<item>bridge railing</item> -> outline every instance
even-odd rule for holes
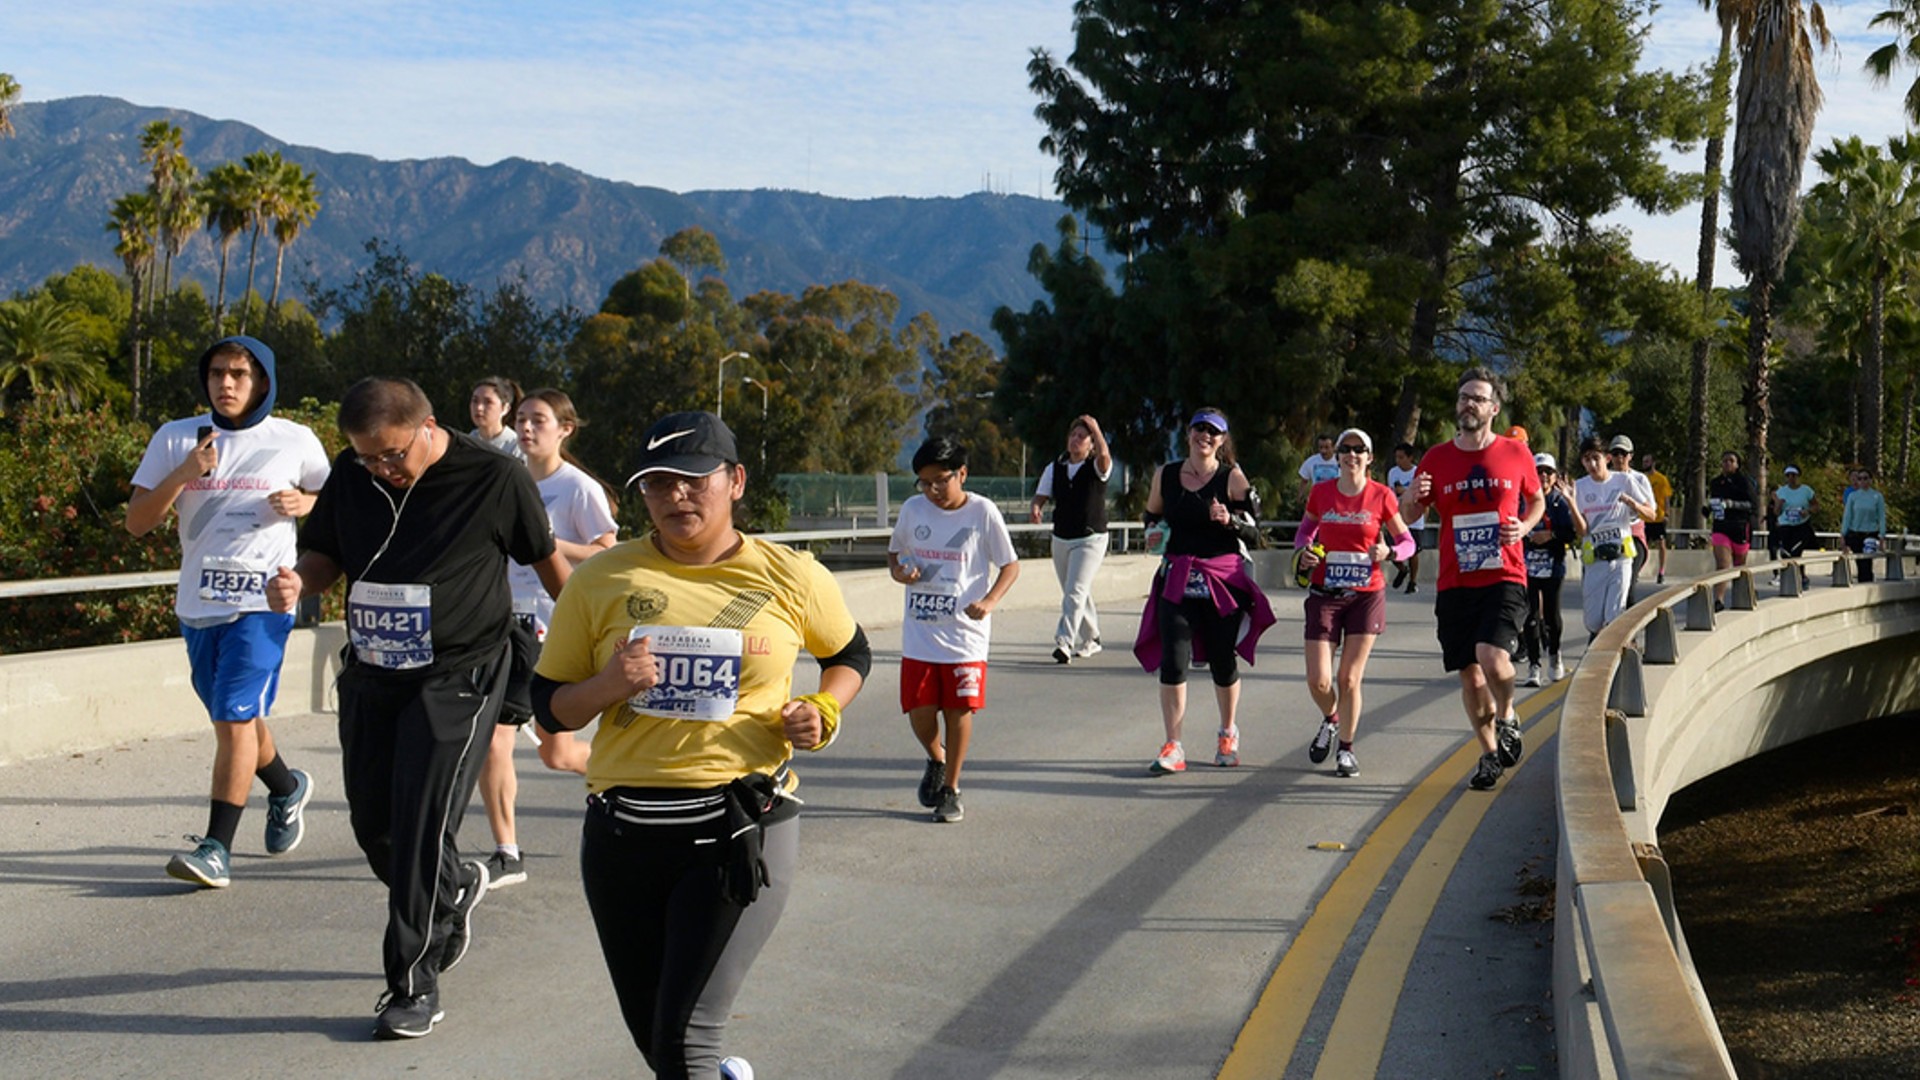
[[[1558,859],[1554,988],[1558,1051],[1562,1077],[1727,1077],[1735,1075],[1675,914],[1671,879],[1657,843],[1658,820],[1672,794],[1695,780],[1759,753],[1865,719],[1920,707],[1920,678],[1912,662],[1914,639],[1920,632],[1920,566],[1910,551],[1892,550],[1872,557],[1878,581],[1864,586],[1857,577],[1857,556],[1836,552],[1715,572],[1657,593],[1622,614],[1593,640],[1563,699],[1558,751]],[[1714,592],[1724,586],[1723,608],[1717,611]]]

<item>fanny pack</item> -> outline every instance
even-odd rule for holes
[[[625,824],[659,828],[681,828],[693,843],[724,843],[721,865],[723,891],[728,900],[742,908],[756,900],[762,887],[770,883],[764,856],[764,827],[796,815],[800,800],[784,790],[792,774],[786,762],[771,773],[751,773],[715,788],[674,791],[659,789],[614,789],[588,797],[588,809]]]

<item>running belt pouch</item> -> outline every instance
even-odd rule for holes
[[[764,774],[755,773],[732,780],[726,787],[726,818],[729,837],[727,858],[723,868],[723,885],[727,898],[738,906],[745,907],[756,900],[761,889],[769,880],[763,854],[764,843],[762,819],[772,811],[776,798],[773,778]]]

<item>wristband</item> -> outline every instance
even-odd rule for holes
[[[809,749],[813,751],[824,749],[834,741],[840,725],[842,710],[840,702],[832,694],[822,691],[795,697],[795,701],[806,702],[813,705],[819,713],[822,724],[822,737],[819,743]]]

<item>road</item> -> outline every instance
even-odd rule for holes
[[[996,615],[994,661],[965,779],[966,821],[937,826],[913,797],[922,759],[897,708],[897,628],[875,627],[876,671],[832,749],[798,761],[805,801],[801,878],[782,925],[737,1004],[727,1048],[752,1060],[762,1080],[1330,1076],[1551,1076],[1550,925],[1532,920],[1527,882],[1553,876],[1551,733],[1557,688],[1542,690],[1522,711],[1533,727],[1526,762],[1491,796],[1463,791],[1472,760],[1454,681],[1439,670],[1429,596],[1396,596],[1367,681],[1358,778],[1339,779],[1304,755],[1317,717],[1301,682],[1299,594],[1288,594],[1244,689],[1242,766],[1151,778],[1145,767],[1161,741],[1154,682],[1121,646],[1065,668],[1050,661],[1050,613],[1008,610]],[[447,1017],[429,1038],[401,1044],[370,1042],[385,898],[350,839],[331,716],[299,715],[275,722],[283,752],[319,781],[304,845],[278,860],[261,855],[262,794],[244,820],[230,890],[197,892],[163,875],[165,859],[203,826],[211,733],[0,767],[0,1076],[525,1077],[647,1074],[619,1021],[580,892],[575,854],[582,787],[521,750],[519,817],[531,880],[490,895],[474,915],[475,948],[442,988]],[[1203,670],[1187,742],[1197,762],[1209,760],[1214,717]],[[1108,641],[1130,641],[1138,615],[1107,608]],[[463,836],[484,853],[487,825],[475,802]]]

